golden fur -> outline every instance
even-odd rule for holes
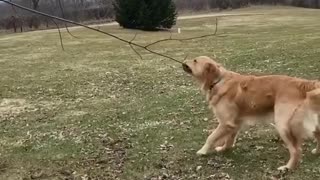
[[[204,145],[196,154],[205,155],[215,150],[219,152],[232,147],[239,131],[243,125],[259,121],[265,121],[265,119],[272,119],[279,134],[289,151],[290,155],[290,159],[286,165],[278,168],[279,170],[292,169],[298,165],[301,158],[301,145],[305,137],[314,137],[317,141],[317,147],[311,152],[316,153],[320,153],[320,127],[318,122],[320,109],[320,83],[317,81],[313,81],[281,75],[269,75],[263,76],[243,75],[227,70],[211,58],[205,56],[201,56],[194,59],[185,61],[183,65],[183,69],[194,77],[199,84],[208,101],[210,109],[212,109],[218,120],[219,124],[217,128],[210,134]]]

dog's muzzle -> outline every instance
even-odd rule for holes
[[[188,73],[191,74],[192,74],[192,70],[191,69],[188,65],[184,63],[183,65],[182,63],[183,70]]]

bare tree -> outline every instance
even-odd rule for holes
[[[39,10],[39,1],[41,0],[31,0],[33,9],[35,10]]]

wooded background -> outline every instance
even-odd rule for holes
[[[64,13],[62,13],[58,0],[13,0],[13,2],[20,4],[24,6],[50,14],[66,18],[72,20],[80,22],[92,23],[113,21],[114,15],[112,0],[61,0],[61,4],[63,8]],[[234,9],[244,7],[251,5],[284,5],[311,8],[320,8],[320,0],[174,0],[178,11],[179,12],[186,10],[197,11],[215,9],[219,10],[231,8]],[[4,3],[0,3],[0,29],[4,29],[11,30],[15,32],[24,31],[41,28],[45,29],[53,26],[54,24],[51,20],[43,17],[33,15],[33,14],[20,10],[16,8],[14,9]]]

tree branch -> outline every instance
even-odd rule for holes
[[[182,62],[174,58],[168,56],[164,54],[159,53],[144,47],[144,46],[139,44],[128,41],[113,34],[85,25],[71,20],[69,20],[55,16],[51,15],[35,10],[28,8],[12,2],[10,2],[7,0],[0,0],[1,3],[1,1],[3,2],[14,6],[27,11],[40,15],[50,18],[58,20],[64,22],[80,26],[109,36],[114,38],[125,43],[130,44],[137,47],[144,49],[149,52],[166,58],[179,63],[182,64]]]
[[[157,41],[154,42],[148,45],[141,45],[133,42],[137,35],[137,34],[129,41],[119,37],[113,34],[103,31],[99,29],[95,28],[70,20],[52,15],[47,14],[33,9],[28,8],[12,2],[8,0],[0,0],[0,2],[3,2],[24,10],[27,11],[49,18],[53,19],[51,20],[58,20],[62,22],[80,26],[91,30],[96,32],[101,33],[116,39],[125,43],[129,44],[133,51],[142,59],[142,57],[134,47],[142,48],[143,49],[150,53],[163,57],[181,64],[184,64],[181,61],[164,54],[157,52],[148,48],[151,46],[165,41],[185,41],[202,38],[212,36],[216,36],[218,29],[218,21],[216,18],[216,28],[214,33],[206,35],[195,37],[180,39],[172,38],[172,34],[169,39],[164,39]],[[61,34],[60,29],[57,23],[54,21],[54,22],[57,26],[59,33],[61,45],[63,49],[64,49],[62,41],[62,37]]]

